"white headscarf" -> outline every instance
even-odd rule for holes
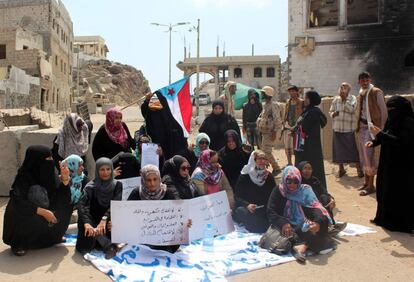
[[[265,169],[261,169],[256,166],[255,158],[257,153],[258,152],[252,152],[249,159],[248,163],[245,165],[241,171],[241,174],[244,175],[248,174],[252,182],[259,186],[263,186],[265,183],[268,176],[269,172],[265,167]]]

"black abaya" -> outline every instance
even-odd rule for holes
[[[165,159],[169,159],[187,147],[187,141],[184,135],[182,128],[173,116],[169,108],[168,103],[161,93],[155,92],[163,108],[155,110],[150,109],[149,104],[149,100],[145,100],[141,107],[141,113],[145,120],[147,133],[151,138],[153,143],[159,144],[163,150]]]
[[[221,149],[220,149],[218,153],[219,157],[219,161],[226,176],[231,186],[234,190],[241,171],[243,167],[247,164],[251,153],[246,153],[242,148],[241,140],[239,135],[236,131],[232,130],[227,130],[224,136],[225,143],[228,137],[233,138],[237,146],[234,150],[230,150],[227,146],[227,144]]]
[[[305,135],[305,142],[303,147],[301,151],[295,150],[295,167],[302,161],[307,161],[311,163],[313,170],[313,175],[320,180],[321,184],[326,187],[326,180],[324,166],[323,155],[321,141],[321,129],[326,125],[327,121],[326,117],[318,107],[314,106],[309,106],[301,115],[297,122],[297,126],[301,126],[302,130]]]
[[[105,157],[111,159],[116,156],[120,152],[131,152],[131,149],[135,151],[135,142],[131,135],[129,130],[126,124],[123,121],[122,124],[127,134],[128,146],[123,148],[123,146],[112,141],[108,135],[105,128],[105,124],[101,126],[95,136],[92,146],[92,153],[95,161],[102,157]]]
[[[266,209],[269,198],[272,191],[276,185],[273,177],[269,174],[264,184],[260,186],[252,182],[249,175],[245,174],[240,176],[235,187],[235,211],[233,216],[236,221],[244,224],[248,231],[260,233],[265,232],[269,226],[269,222],[267,216]],[[264,206],[264,207],[257,209],[255,213],[250,213],[246,207],[250,204],[254,204],[258,206]]]
[[[217,114],[212,113],[206,117],[198,131],[203,132],[207,134],[210,138],[210,142],[209,147],[212,150],[218,151],[225,146],[225,139],[224,135],[226,131],[231,130],[235,130],[240,137],[240,129],[235,118],[228,114],[223,111],[220,115],[215,115]],[[214,110],[214,106],[218,105],[222,106],[224,111],[224,105],[218,102],[214,102],[212,105]]]
[[[414,211],[413,206],[414,192],[413,185],[410,179],[414,174],[414,149],[413,145],[414,135],[414,117],[408,101],[401,103],[402,100],[396,96],[391,98],[387,103],[387,107],[397,102],[396,108],[398,112],[396,117],[391,110],[384,130],[377,135],[374,145],[381,145],[380,155],[376,183],[377,203],[378,203],[376,215],[374,221],[377,225],[382,226],[391,231],[410,232],[414,231]],[[403,104],[401,108],[400,104]]]
[[[10,194],[10,198],[4,216],[3,239],[4,243],[9,245],[13,248],[29,249],[42,248],[48,247],[61,242],[62,238],[66,231],[69,224],[73,208],[71,201],[71,194],[69,185],[65,186],[57,181],[57,175],[55,171],[53,160],[45,160],[45,158],[51,156],[51,150],[44,146],[30,146],[26,152],[26,156],[23,165],[19,170],[11,189]],[[51,226],[45,219],[37,214],[37,210],[38,206],[28,200],[29,188],[34,185],[39,185],[45,188],[47,192],[49,200],[49,206],[47,209],[53,212],[58,221],[57,223]]]

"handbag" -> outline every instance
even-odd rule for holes
[[[47,191],[45,188],[39,185],[32,185],[34,186],[30,186],[27,197],[28,201],[29,201],[37,206],[46,209],[50,208],[49,207],[49,199]]]
[[[265,233],[264,233],[259,242],[259,246],[262,248],[266,249],[270,252],[279,255],[284,255],[290,252],[293,246],[292,242],[292,238],[285,237],[281,235],[279,229],[271,225]]]

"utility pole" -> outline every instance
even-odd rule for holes
[[[197,51],[196,70],[197,74],[196,75],[196,83],[197,87],[196,94],[196,115],[198,118],[199,114],[199,81],[200,63],[200,23],[200,19],[198,19],[197,22]]]
[[[171,59],[172,41],[172,34],[173,28],[179,26],[191,24],[188,22],[178,22],[180,23],[173,24],[169,24],[151,23],[152,25],[159,26],[168,27],[168,30],[165,32],[169,32],[169,86],[171,83]]]

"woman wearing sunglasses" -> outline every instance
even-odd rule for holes
[[[167,186],[167,190],[170,191],[176,200],[183,199],[189,199],[199,196],[195,185],[192,181],[190,177],[190,173],[191,167],[187,159],[181,156],[177,155],[164,162],[163,173],[164,177],[162,178],[162,182]]]
[[[318,200],[312,189],[309,185],[302,184],[302,178],[300,172],[296,167],[289,166],[284,169],[280,185],[273,190],[268,203],[267,212],[270,223],[281,231],[282,236],[291,237],[294,243],[293,251],[298,260],[305,261],[305,254],[307,250],[317,253],[334,248],[333,242],[328,235],[328,227],[333,223],[328,212]]]
[[[188,147],[184,150],[177,154],[179,155],[185,158],[186,158],[190,165],[190,174],[191,176],[196,167],[199,158],[202,151],[209,149],[210,141],[210,140],[209,136],[205,133],[200,133],[196,136],[195,143],[196,144],[188,146]]]

